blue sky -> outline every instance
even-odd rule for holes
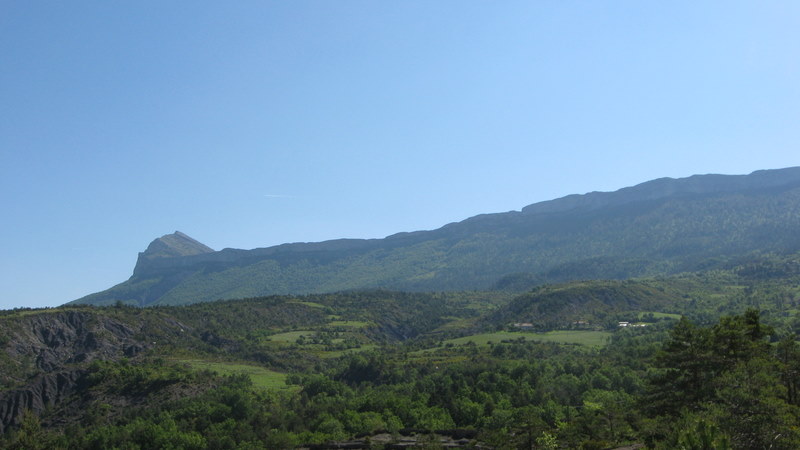
[[[614,190],[658,177],[682,177],[700,173],[744,174],[760,169],[800,166],[800,2],[792,2],[385,1],[75,2],[0,0],[0,308],[53,306],[111,286],[130,277],[137,255],[153,238],[179,230],[214,248],[245,248],[346,237],[375,238],[399,232],[434,228],[478,214],[519,209],[528,204],[574,193]]]

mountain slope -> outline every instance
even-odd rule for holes
[[[140,305],[185,303],[272,294],[325,292],[376,287],[407,290],[450,290],[483,289],[494,286],[501,278],[520,273],[540,283],[592,278],[616,278],[673,273],[715,266],[730,258],[753,252],[788,252],[800,250],[800,167],[756,172],[746,176],[700,175],[682,179],[663,178],[613,192],[593,192],[530,205],[520,211],[476,216],[435,230],[396,234],[383,239],[360,240],[347,239],[313,243],[295,243],[251,250],[225,249],[217,252],[195,245],[185,255],[161,250],[156,241],[141,255],[131,278],[111,289],[79,299],[77,303],[108,304],[118,300]],[[174,240],[185,242],[186,235],[160,238],[162,245]]]

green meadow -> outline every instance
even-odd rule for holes
[[[305,301],[291,301],[288,303],[300,304],[311,307],[318,308],[325,308],[325,305],[320,304],[320,303]]]
[[[327,326],[333,327],[352,328],[364,328],[370,325],[370,322],[363,321],[347,320],[335,320],[328,323]]]
[[[499,343],[504,340],[512,340],[523,339],[528,341],[551,342],[563,344],[583,345],[589,347],[601,347],[606,345],[608,339],[612,333],[603,331],[573,330],[559,330],[540,333],[505,331],[479,334],[452,339],[444,341],[445,344],[461,345],[465,345],[471,342],[477,345],[487,345],[490,343]]]
[[[258,366],[237,363],[212,361],[189,359],[177,361],[185,363],[197,370],[209,370],[222,375],[245,374],[249,376],[255,387],[274,389],[287,389],[286,380],[286,374],[274,371]]]

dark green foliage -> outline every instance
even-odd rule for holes
[[[716,425],[702,418],[698,418],[691,422],[687,423],[688,427],[681,430],[677,441],[680,448],[688,450],[727,450],[731,448],[730,443],[730,439],[722,433]]]
[[[646,409],[651,414],[669,422],[699,415],[705,420],[696,424],[697,428],[667,437],[695,449],[700,441],[716,441],[720,449],[729,443],[734,448],[796,448],[800,443],[800,435],[794,425],[800,417],[800,410],[793,403],[785,385],[793,383],[786,378],[793,357],[794,344],[786,341],[775,350],[766,340],[774,330],[762,324],[757,310],[749,309],[742,315],[722,317],[717,324],[709,328],[698,328],[685,319],[681,320],[671,332],[656,360],[656,365],[660,370],[651,377]],[[717,426],[721,432],[717,440]]]
[[[88,360],[64,362],[60,368],[82,371],[69,397],[15,423],[0,439],[1,448],[37,441],[47,448],[281,448],[407,433],[416,428],[419,445],[434,445],[438,431],[468,430],[473,441],[500,448],[612,448],[641,442],[657,448],[797,448],[799,348],[793,336],[800,282],[794,273],[785,277],[740,275],[742,267],[781,265],[797,256],[761,255],[720,270],[661,278],[620,281],[585,281],[543,286],[504,303],[509,294],[473,292],[424,294],[375,291],[302,296],[278,296],[170,307],[138,308],[122,305],[103,308],[80,307],[9,312],[0,317],[0,332],[8,338],[5,351],[42,344],[31,335],[49,339],[57,349],[88,342],[93,346],[78,347]],[[516,338],[460,345],[450,338],[509,327],[510,323],[532,319],[551,329],[574,328],[577,318],[607,329],[612,338],[602,347],[532,342],[522,333],[501,332]],[[212,368],[234,363],[282,371],[288,387],[260,388],[245,373],[229,376],[192,369],[191,360],[213,362]],[[1,374],[21,386],[40,372],[33,356],[28,367],[15,375],[5,366]],[[139,343],[143,349],[129,357],[111,350]],[[643,321],[647,327],[619,329],[618,320]]]
[[[684,291],[675,288],[670,281],[644,280],[609,281],[603,280],[577,282],[555,285],[547,285],[536,288],[526,294],[517,297],[507,305],[485,318],[482,323],[497,323],[530,322],[538,330],[566,329],[578,321],[588,322],[590,328],[616,328],[620,320],[634,321],[638,311],[679,311],[685,308]]]
[[[161,414],[151,419],[147,419],[139,417],[124,425],[109,425],[96,428],[87,433],[80,445],[84,448],[101,450],[118,447],[121,443],[125,448],[158,449],[166,448],[195,449],[202,449],[207,448],[208,442],[198,433],[179,430],[175,420],[168,414]]]
[[[655,360],[655,365],[662,370],[653,374],[651,381],[653,387],[648,397],[646,407],[659,414],[677,414],[684,408],[695,408],[712,395],[711,385],[717,368],[712,361],[713,350],[710,344],[710,335],[709,330],[697,327],[684,317],[676,324]]]
[[[38,416],[29,410],[25,410],[22,414],[21,423],[19,427],[11,433],[9,437],[6,441],[8,450],[44,450],[49,448],[55,440],[53,436],[49,436],[41,429],[41,425]]]
[[[800,344],[798,344],[796,335],[792,334],[786,336],[778,343],[776,351],[781,370],[780,378],[786,390],[786,398],[788,403],[795,406],[800,406]]]

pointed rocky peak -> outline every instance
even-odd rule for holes
[[[159,258],[167,258],[194,255],[213,252],[214,250],[183,233],[177,230],[175,233],[165,235],[152,241],[144,252],[140,254],[140,258],[152,259]]]

